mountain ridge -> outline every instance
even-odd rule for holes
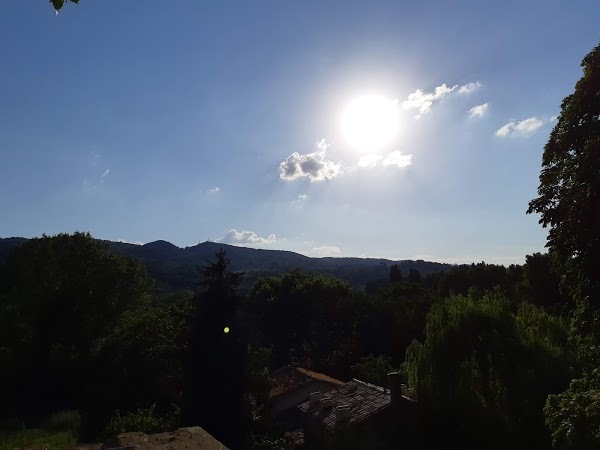
[[[199,278],[197,268],[213,260],[216,252],[222,248],[227,251],[231,270],[247,272],[242,287],[249,288],[260,276],[273,275],[279,276],[294,269],[298,268],[344,279],[356,287],[364,287],[365,282],[387,278],[391,264],[397,264],[405,274],[411,269],[419,270],[424,275],[447,270],[454,265],[420,260],[394,260],[382,258],[334,257],[310,257],[286,250],[256,249],[209,241],[182,248],[164,240],[159,240],[140,245],[131,243],[97,239],[109,245],[111,249],[125,256],[139,260],[145,264],[150,274],[157,282],[157,286],[165,290],[194,289]],[[15,247],[29,240],[28,238],[13,237],[0,239],[0,261]]]

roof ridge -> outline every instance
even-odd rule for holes
[[[363,386],[376,390],[383,393],[389,393],[389,389],[373,384],[354,378],[351,380],[354,381],[358,383]]]

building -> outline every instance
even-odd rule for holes
[[[282,431],[290,431],[303,428],[303,416],[296,406],[308,400],[312,392],[327,392],[344,384],[343,382],[323,374],[298,367],[287,365],[271,373],[274,383],[266,403],[268,415],[275,427]]]
[[[390,374],[391,390],[355,379],[327,392],[312,392],[309,400],[297,406],[304,416],[304,439],[307,448],[318,449],[339,449],[411,448],[415,443],[420,423],[420,409],[417,402],[408,397],[408,389],[400,382],[399,374]]]

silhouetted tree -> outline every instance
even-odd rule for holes
[[[393,264],[390,269],[390,271],[389,278],[391,283],[394,283],[403,281],[403,277],[400,269],[397,264]]]
[[[185,387],[184,420],[188,425],[200,425],[231,448],[240,448],[244,438],[243,421],[247,344],[245,330],[238,315],[241,298],[236,291],[243,274],[227,272],[230,261],[222,248],[216,254],[216,261],[198,268],[200,275],[204,278],[199,284],[204,290],[196,296],[196,316],[192,324],[190,349]]]
[[[411,268],[409,271],[408,280],[409,282],[416,283],[420,283],[421,281],[421,275],[419,271]]]
[[[98,378],[98,349],[126,312],[149,305],[152,282],[142,264],[112,252],[107,245],[95,240],[87,233],[73,233],[30,240],[10,253],[0,271],[0,325],[5,322],[7,334],[0,332],[0,357],[5,358],[0,367],[3,379],[0,406],[8,409],[7,413],[33,420],[58,409],[82,409],[84,433],[102,426],[100,418],[92,417],[98,411],[105,411],[111,407],[105,397],[96,395],[107,387],[105,381]]]
[[[58,13],[67,1],[68,2],[69,2],[77,4],[80,1],[78,0],[49,0],[50,4],[51,2],[54,8]]]
[[[583,77],[576,83],[575,92],[563,100],[558,120],[544,149],[538,196],[529,203],[528,213],[540,213],[540,223],[549,230],[546,246],[556,257],[560,272],[565,276],[565,286],[578,302],[577,325],[582,333],[593,335],[596,342],[600,342],[600,313],[599,309],[600,295],[600,44],[582,60]],[[600,366],[600,360],[595,360],[595,367]]]
[[[576,84],[574,93],[563,100],[558,120],[544,148],[538,196],[529,203],[528,213],[540,213],[540,223],[549,230],[546,246],[556,259],[557,269],[561,276],[563,289],[575,300],[574,325],[580,365],[583,370],[581,379],[572,381],[570,388],[558,396],[550,396],[545,409],[547,423],[552,432],[554,447],[591,449],[600,447],[598,428],[600,368],[600,45],[598,45],[582,60],[583,76]]]

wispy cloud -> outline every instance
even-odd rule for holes
[[[326,139],[323,139],[316,143],[317,150],[315,152],[301,155],[297,152],[293,153],[280,163],[279,170],[279,178],[288,182],[302,177],[306,177],[312,182],[330,180],[336,177],[341,171],[341,164],[330,161],[326,159],[326,151],[329,145],[327,144]]]
[[[215,240],[217,242],[235,245],[245,245],[268,244],[273,243],[277,240],[275,234],[270,234],[267,238],[259,236],[254,232],[247,230],[243,230],[239,231],[235,229],[230,229],[222,238]]]
[[[220,192],[221,188],[217,186],[212,188],[208,191],[211,193],[213,193]]]
[[[489,107],[488,103],[486,103],[479,105],[475,106],[468,111],[468,114],[470,118],[478,118],[482,117],[486,114]]]
[[[506,124],[496,131],[495,134],[500,137],[505,137],[511,135],[530,135],[536,130],[543,126],[545,122],[535,117],[531,117],[518,122],[512,121]]]
[[[340,256],[341,254],[341,250],[339,247],[335,246],[322,246],[318,247],[315,247],[311,249],[311,251],[314,256],[321,257],[333,257]]]
[[[136,245],[144,245],[144,243],[139,241],[131,242],[133,241],[128,241],[124,239],[117,239],[116,242],[123,243],[131,244]]]
[[[291,206],[297,208],[303,208],[305,203],[307,202],[310,197],[308,195],[304,194],[299,194],[296,199],[290,202]]]
[[[482,84],[478,81],[470,83],[469,83],[460,87],[458,91],[459,94],[469,94],[473,92],[474,92],[482,87]]]
[[[382,156],[374,154],[369,154],[371,155],[366,155],[361,157],[358,162],[356,166],[363,167],[372,167],[376,166],[377,162],[382,158]]]
[[[107,169],[101,174],[100,178],[102,179],[106,177],[110,172],[110,169],[109,168]]]
[[[417,109],[420,113],[414,117],[418,118],[430,111],[430,109],[434,102],[439,102],[448,94],[455,90],[458,86],[457,84],[450,88],[445,83],[435,88],[434,92],[428,93],[418,89],[414,92],[408,95],[407,99],[402,104],[403,108],[408,109]]]
[[[382,162],[383,165],[394,165],[398,167],[405,167],[411,164],[411,160],[413,155],[406,155],[401,153],[401,151],[394,151],[389,153]]]

